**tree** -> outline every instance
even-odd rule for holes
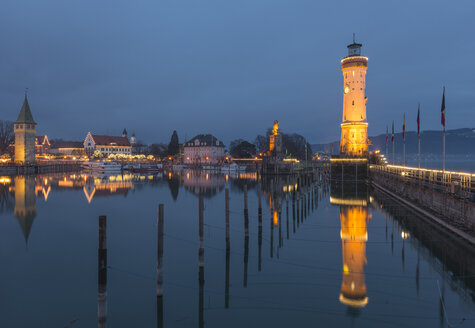
[[[13,122],[0,120],[0,154],[2,154],[8,152],[8,148],[10,144],[14,141],[14,135]]]
[[[156,158],[161,158],[166,156],[167,150],[167,146],[163,144],[159,144],[155,143],[149,147],[149,154],[154,156]]]
[[[268,137],[262,135],[258,135],[255,140],[254,143],[258,152],[260,153],[264,153],[268,151],[269,147],[269,141]]]
[[[174,130],[172,135],[171,138],[170,142],[168,146],[168,154],[170,155],[174,155],[178,154],[179,150],[179,141],[178,136],[176,130]]]
[[[239,158],[253,158],[256,154],[256,149],[255,145],[243,140],[239,139],[232,142],[231,141],[230,149],[230,153],[232,157]]]
[[[94,153],[94,158],[99,159],[103,158],[104,156],[102,152],[98,150],[95,150]]]
[[[282,134],[282,140],[284,152],[293,157],[303,160],[310,160],[312,156],[312,151],[311,146],[306,140],[303,136],[294,133],[290,135]]]

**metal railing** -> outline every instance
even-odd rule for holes
[[[426,169],[413,167],[394,165],[370,165],[370,171],[377,171],[397,177],[403,181],[431,188],[444,193],[449,193],[457,197],[471,199],[472,201],[475,194],[475,173],[448,171]]]

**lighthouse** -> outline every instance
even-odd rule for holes
[[[366,110],[365,79],[367,68],[368,58],[361,55],[361,50],[362,44],[355,42],[355,38],[353,35],[353,43],[348,45],[348,56],[341,60],[342,70],[344,80],[343,87],[343,112],[341,130],[340,154],[344,156],[353,157],[366,157],[368,152],[367,124]]]

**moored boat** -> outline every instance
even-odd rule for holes
[[[146,173],[163,172],[163,165],[161,164],[139,164],[132,166],[131,171],[133,173]]]

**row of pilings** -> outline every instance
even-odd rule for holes
[[[279,192],[275,190],[277,182],[273,181],[274,192],[263,189],[259,181],[257,194],[258,198],[257,224],[258,230],[258,273],[262,270],[263,213],[262,204],[262,196],[270,197],[270,258],[274,258],[274,250],[277,245],[277,259],[280,250],[284,244],[284,235],[282,225],[282,200],[285,199],[286,227],[286,239],[289,240],[291,231],[295,234],[298,229],[309,216],[313,212],[318,208],[319,195],[320,199],[329,192],[328,185],[318,178],[314,180],[314,175],[298,176],[299,185],[291,191],[284,192],[284,187]],[[107,261],[107,216],[100,216],[98,230],[99,234],[98,247],[98,328],[106,328],[107,319],[107,275],[109,267]],[[157,327],[164,327],[163,312],[164,286],[163,263],[165,228],[164,204],[159,204],[157,219],[157,263],[156,286],[157,310]],[[204,231],[204,196],[199,194],[198,199],[198,295],[198,327],[204,327],[205,262]],[[229,189],[225,188],[225,269],[224,308],[230,308],[230,267],[231,253]],[[243,260],[243,287],[247,289],[248,279],[249,241],[249,223],[248,192],[247,185],[244,185],[243,192],[244,253]],[[278,229],[278,243],[274,246],[274,229]],[[292,215],[292,229],[289,220],[290,206]],[[322,188],[319,194],[319,184]],[[283,197],[278,199],[272,197]]]

